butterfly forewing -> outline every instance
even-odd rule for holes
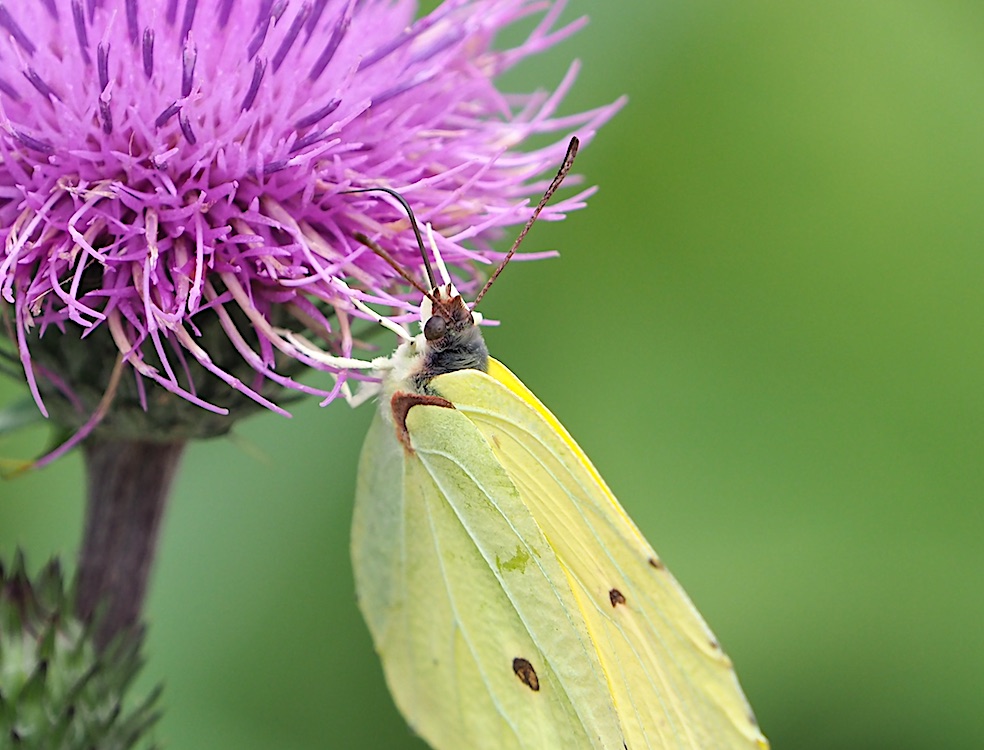
[[[628,748],[766,748],[729,662],[685,593],[663,566],[585,456],[556,419],[509,371],[493,360],[489,376],[471,370],[435,378],[432,385],[478,428],[545,536],[555,557],[567,574],[577,607],[569,616],[585,621],[606,676]]]

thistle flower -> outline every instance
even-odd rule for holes
[[[177,439],[222,433],[251,406],[278,410],[301,391],[335,397],[346,373],[326,392],[293,379],[306,366],[332,369],[293,346],[283,330],[304,331],[337,356],[348,357],[364,346],[356,330],[366,302],[405,311],[409,304],[391,267],[352,238],[361,232],[385,245],[398,261],[414,268],[419,257],[402,208],[380,194],[346,194],[349,189],[383,186],[402,192],[421,220],[434,226],[443,256],[455,269],[458,289],[474,289],[482,265],[498,258],[490,242],[501,228],[526,220],[526,197],[543,189],[538,175],[558,164],[571,130],[587,141],[621,102],[573,116],[557,117],[556,108],[577,74],[574,64],[553,94],[502,95],[493,84],[496,75],[576,31],[582,21],[555,28],[563,4],[509,0],[450,0],[416,21],[416,4],[405,0],[222,0],[214,3],[138,0],[48,0],[0,5],[0,308],[32,393],[42,412],[83,433],[97,425],[109,435]],[[492,46],[497,31],[546,9],[517,47],[496,51]],[[552,145],[524,153],[516,149],[529,135],[560,133]],[[548,219],[580,206],[587,191],[545,210]],[[111,408],[103,396],[114,390]]]

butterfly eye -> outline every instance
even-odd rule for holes
[[[436,341],[444,337],[447,331],[447,323],[443,317],[436,315],[429,318],[426,322],[423,330],[426,341]]]

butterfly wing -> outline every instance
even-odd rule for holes
[[[584,621],[606,675],[628,748],[768,748],[768,743],[758,728],[730,662],[682,588],[669,573],[612,494],[591,462],[558,421],[513,374],[493,360],[488,375],[473,370],[437,377],[431,385],[479,430],[494,456],[494,463],[506,472],[568,579],[577,605],[567,616]]]
[[[515,487],[474,424],[455,409],[418,404],[405,419],[413,451],[409,453],[395,437],[393,423],[380,413],[371,427],[360,461],[352,539],[352,553],[360,606],[369,625],[392,694],[411,726],[435,748],[537,748],[621,748],[624,744],[605,676],[565,573]]]

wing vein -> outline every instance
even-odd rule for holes
[[[655,554],[607,489],[599,485],[591,474],[584,480],[568,466],[564,456],[559,453],[533,430],[522,428],[499,414],[472,404],[458,406],[477,426],[483,422],[501,436],[508,436],[530,461],[524,461],[501,450],[497,453],[524,496],[529,498],[550,497],[550,490],[523,468],[527,464],[544,470],[553,485],[568,497],[569,505],[596,543],[592,549],[595,560],[600,552],[625,586],[631,588],[634,605],[643,615],[641,622],[633,622],[633,627],[646,632],[646,637],[631,637],[619,619],[614,619],[597,597],[590,594],[594,588],[566,564],[567,570],[598,614],[614,628],[642,671],[666,718],[671,724],[670,732],[679,738],[682,734],[690,747],[701,747],[688,718],[695,712],[687,707],[699,704],[700,693],[686,681],[672,679],[663,665],[673,665],[677,674],[685,674],[687,669],[664,636],[664,631],[689,639],[654,601],[646,585],[640,585],[635,575],[631,575],[613,555],[596,525],[599,514],[603,528],[634,547],[642,545],[640,557],[646,564]],[[668,573],[657,582],[669,596],[686,596]],[[630,680],[623,680],[632,709],[640,719],[644,718]],[[609,653],[621,673],[625,674],[619,649],[612,648]],[[605,514],[598,501],[610,503],[617,513]],[[700,624],[708,639],[713,638],[701,619]],[[589,515],[586,506],[598,511]],[[585,502],[585,498],[595,498],[594,503]],[[662,628],[654,626],[657,621],[664,623]],[[534,510],[538,522],[544,519]],[[554,540],[548,535],[548,541],[554,546]],[[593,639],[599,635],[592,628]],[[611,683],[613,675],[606,675]],[[517,398],[510,393],[506,398]]]
[[[435,550],[444,587],[454,618],[455,631],[465,644],[479,672],[497,711],[519,742],[520,738],[519,731],[491,688],[491,682],[478,656],[478,651],[473,640],[464,628],[458,627],[462,621],[459,608],[445,563],[445,556],[442,552],[439,535],[436,526],[432,508],[429,503],[425,503],[425,511],[430,532],[430,540]],[[422,462],[428,474],[440,490],[438,502],[446,501],[448,494],[426,462]],[[453,503],[448,503],[460,524],[462,520],[455,510]],[[465,697],[463,691],[458,691],[459,696]],[[462,522],[462,526],[468,534],[467,528]]]

